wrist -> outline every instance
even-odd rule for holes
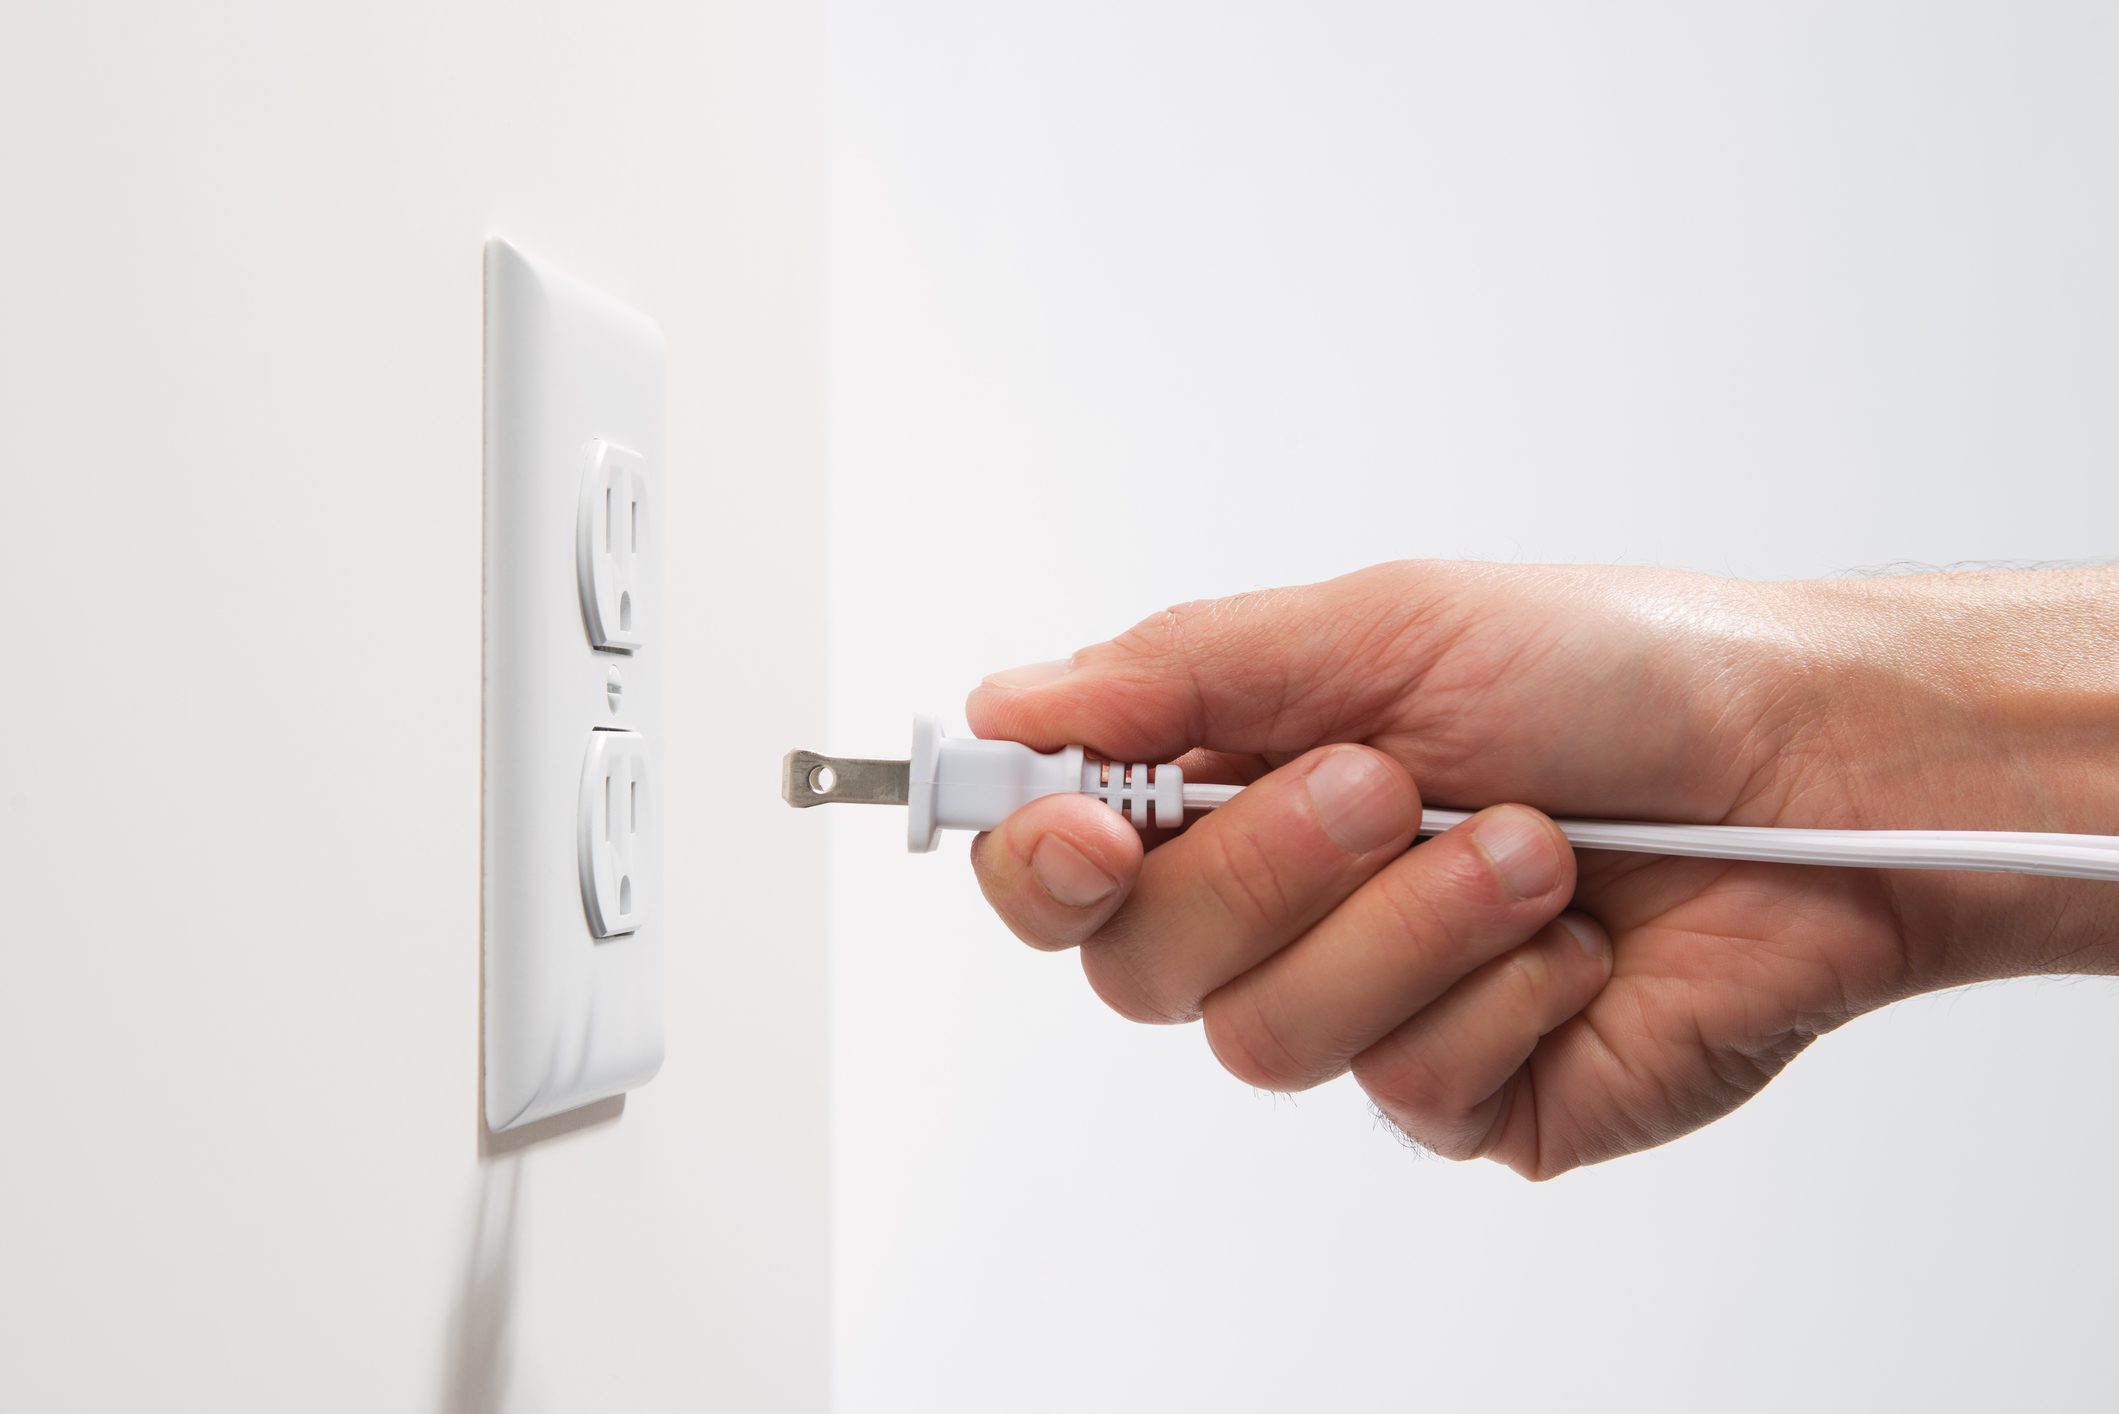
[[[1858,827],[2034,830],[2119,834],[2119,568],[1936,575],[1790,585],[1808,629],[1803,799],[1830,802],[1841,823]],[[1900,919],[1912,992],[2005,976],[2060,972],[2119,973],[2119,887],[2108,883],[1947,872],[1887,874],[1884,889]]]

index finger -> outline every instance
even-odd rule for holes
[[[1322,583],[1177,606],[1069,659],[995,674],[972,692],[966,713],[975,734],[1021,741],[1044,751],[1079,743],[1115,759],[1163,761],[1198,746],[1231,753],[1292,754],[1332,739],[1359,739],[1383,725],[1387,714],[1447,643],[1447,632],[1424,633],[1447,600],[1441,567],[1398,565],[1367,570]]]

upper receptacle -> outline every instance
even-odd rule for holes
[[[639,626],[643,608],[637,601],[647,577],[639,572],[648,533],[648,469],[639,454],[607,441],[594,442],[582,485],[577,537],[578,578],[585,628],[594,648],[631,653],[644,645]]]

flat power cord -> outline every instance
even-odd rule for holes
[[[1178,765],[1124,764],[1091,758],[1080,745],[1042,754],[1016,742],[946,736],[931,716],[915,717],[910,758],[903,761],[835,758],[797,749],[783,759],[783,796],[792,807],[853,803],[907,806],[909,850],[933,851],[942,829],[991,830],[1030,801],[1057,794],[1080,794],[1103,800],[1138,828],[1181,826],[1186,811],[1212,810],[1236,797],[1242,786],[1186,782]],[[1636,853],[1849,867],[1971,870],[2119,881],[2119,836],[2001,831],[1822,829],[1558,819],[1556,823],[1569,841],[1580,848]],[[1471,817],[1472,811],[1428,808],[1421,813],[1420,835],[1438,835]]]

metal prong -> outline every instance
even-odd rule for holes
[[[829,803],[850,803],[906,805],[910,789],[910,762],[903,760],[879,760],[834,758],[803,750],[790,751],[783,761],[783,796],[789,805],[800,808]]]

